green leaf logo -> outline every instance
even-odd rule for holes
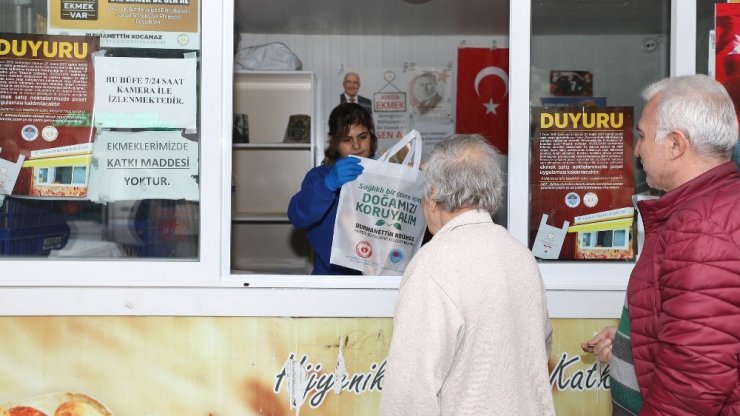
[[[384,220],[380,219],[382,220],[378,220],[375,225],[377,226],[381,226],[386,224]]]
[[[396,223],[392,224],[394,228],[395,228],[400,231],[402,228],[400,223]]]

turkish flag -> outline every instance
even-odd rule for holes
[[[727,3],[722,4],[718,3],[715,7],[715,79],[725,87],[731,98],[734,103],[739,122],[740,120],[740,52],[740,5]]]
[[[508,152],[508,84],[509,52],[508,48],[466,48],[458,48],[457,108],[456,133],[472,134],[476,133],[483,136],[504,154]]]

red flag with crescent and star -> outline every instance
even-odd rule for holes
[[[468,134],[478,133],[483,136],[504,154],[508,153],[508,95],[509,79],[508,75],[509,61],[509,48],[474,48],[466,47],[458,49],[458,66],[456,118],[456,132]]]

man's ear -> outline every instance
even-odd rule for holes
[[[682,132],[678,130],[673,130],[665,138],[668,142],[670,154],[670,158],[673,160],[681,158],[686,152],[691,144],[689,140],[686,135]]]

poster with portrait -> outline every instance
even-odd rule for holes
[[[451,106],[451,71],[447,68],[416,68],[410,74],[409,86],[408,86],[410,102],[410,106],[412,110],[412,117],[417,118],[427,118],[432,117],[451,118],[452,109]]]
[[[375,126],[375,132],[378,139],[377,157],[405,136],[411,129],[410,116],[408,102],[408,94],[405,87],[407,78],[404,70],[399,68],[364,68],[360,69],[350,68],[343,72],[337,82],[341,87],[335,99],[331,99],[327,115],[336,105],[347,102],[352,102],[352,98],[371,113]]]
[[[562,107],[532,107],[531,142],[529,244],[535,256],[542,259],[561,260],[632,260],[635,256],[635,212],[632,202],[634,183],[632,171],[633,155],[633,107],[598,107],[584,108]]]
[[[451,105],[451,68],[435,67],[420,68],[407,63],[403,68],[348,68],[339,74],[334,84],[340,86],[336,94],[332,94],[328,104],[327,115],[336,105],[346,102],[355,102],[366,108],[370,107],[378,140],[377,156],[394,145],[412,129],[416,129],[420,132],[425,148],[431,149],[433,144],[455,131]]]
[[[371,114],[373,113],[373,106],[372,99],[360,94],[360,89],[362,85],[362,78],[359,70],[350,69],[344,73],[342,81],[342,87],[343,91],[339,94],[339,99],[338,104],[347,103],[355,103],[360,105],[364,108]]]
[[[200,0],[110,0],[106,1],[90,0],[47,0],[48,15],[47,24],[47,33],[54,34],[99,36],[102,48],[143,48],[200,50]]]
[[[94,71],[91,55],[100,49],[97,37],[0,33],[0,158],[4,160],[0,165],[4,177],[0,177],[0,193],[26,196],[64,198],[83,198],[87,192],[87,177],[94,134],[91,121],[94,104]]]
[[[567,96],[559,96],[557,97],[541,97],[540,102],[542,106],[547,107],[603,107],[607,106],[607,97],[589,97]]]
[[[552,70],[550,73],[550,93],[554,96],[593,96],[593,75],[590,71],[570,70]]]

